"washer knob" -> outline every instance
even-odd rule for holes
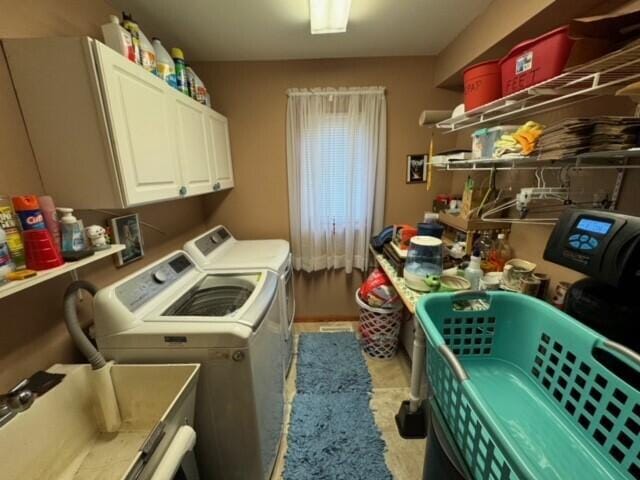
[[[166,282],[167,281],[167,277],[165,273],[162,271],[160,270],[153,273],[153,278],[156,282],[161,284]]]

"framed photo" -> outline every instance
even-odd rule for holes
[[[428,163],[428,154],[412,154],[407,156],[406,183],[424,183],[427,181]]]
[[[113,238],[112,243],[124,244],[126,248],[116,254],[116,262],[119,267],[135,261],[143,257],[144,253],[142,236],[140,228],[138,214],[131,214],[124,216],[118,217],[111,219],[111,227]]]

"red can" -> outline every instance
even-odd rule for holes
[[[501,72],[499,60],[492,60],[468,67],[463,73],[464,85],[464,97],[465,111],[471,110],[497,99],[501,97]]]
[[[502,95],[505,96],[532,86],[561,74],[568,60],[574,41],[568,36],[568,25],[551,31],[539,37],[525,41],[515,46],[500,62],[502,82]]]

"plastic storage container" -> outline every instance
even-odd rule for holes
[[[402,311],[403,307],[402,303],[397,304],[389,308],[375,308],[368,305],[360,298],[360,290],[358,289],[355,294],[355,298],[360,310],[360,317],[359,329],[363,349],[371,357],[382,359],[387,359],[391,358],[396,354],[399,341],[399,337],[402,320]]]
[[[489,159],[494,157],[494,148],[495,142],[499,140],[503,134],[504,135],[513,133],[520,127],[516,125],[502,125],[493,127],[478,129],[471,134],[472,140],[472,158],[477,159],[482,158]]]
[[[425,283],[425,279],[429,276],[440,276],[442,272],[442,241],[438,238],[427,236],[415,236],[411,238],[403,272],[403,276],[406,284],[409,288],[420,291],[429,291],[429,286]]]
[[[567,62],[574,42],[568,35],[568,26],[564,26],[546,33],[536,38],[525,41],[517,45],[500,61],[502,88],[502,95],[505,96],[529,87],[558,75],[562,72]]]
[[[491,60],[466,68],[463,74],[464,88],[464,99],[465,111],[468,111],[500,98],[502,94],[501,87],[501,70],[499,60]]]
[[[455,294],[437,293],[423,296],[418,302],[416,312],[427,338],[427,374],[434,396],[458,448],[474,479],[532,479],[559,480],[582,479],[638,479],[640,474],[640,465],[638,436],[640,429],[640,393],[637,389],[640,359],[638,354],[608,340],[552,306],[536,298],[507,292],[468,292]],[[611,363],[612,358],[617,368],[606,368],[602,362]]]

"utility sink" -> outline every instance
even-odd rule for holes
[[[88,365],[55,365],[47,371],[66,375],[62,382],[36,400],[29,409],[19,414],[0,428],[0,477],[9,479],[36,480],[112,480],[155,479],[157,471],[166,470],[167,457],[175,456],[175,444],[186,430],[193,432],[187,425],[192,425],[199,364],[166,365],[110,365],[110,373],[121,418],[119,430],[108,434],[101,423],[95,391],[92,387],[92,368]]]

